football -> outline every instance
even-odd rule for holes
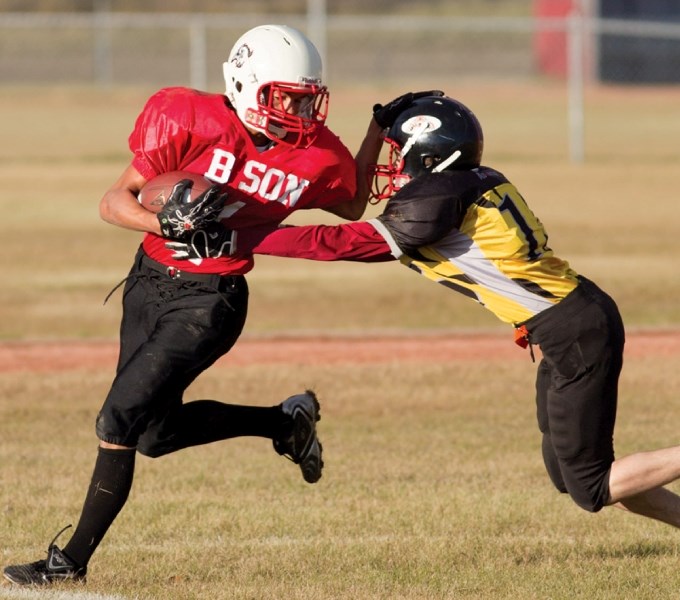
[[[195,199],[213,185],[215,184],[202,175],[186,171],[173,171],[160,174],[147,182],[140,191],[137,198],[139,203],[145,208],[152,212],[157,213],[162,209],[170,195],[176,183],[184,179],[189,179],[193,182],[193,186],[185,191],[183,202],[188,203]]]

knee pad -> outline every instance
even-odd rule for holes
[[[569,491],[570,496],[575,503],[581,508],[591,513],[599,512],[606,504],[609,498],[608,485],[605,495],[598,494],[589,494],[588,492],[584,492],[580,490],[576,492]]]
[[[152,458],[157,458],[178,450],[185,446],[178,443],[174,436],[166,437],[159,435],[159,431],[154,429],[149,429],[139,437],[137,444],[137,449],[140,454]]]
[[[140,439],[137,446],[137,451],[141,454],[150,458],[157,458],[169,453],[168,449],[164,447],[162,443],[158,443],[150,442],[146,440]]]
[[[594,513],[599,512],[608,502],[610,498],[609,481],[609,477],[611,466],[603,472],[599,474],[589,474],[584,480],[572,479],[572,481],[567,483],[568,492],[574,502],[581,508],[589,512]]]
[[[122,429],[116,430],[116,428],[111,426],[111,421],[105,416],[104,412],[100,412],[97,416],[95,426],[95,432],[98,439],[104,442],[132,448],[136,446],[136,441],[133,436],[127,435],[122,435],[119,433]]]

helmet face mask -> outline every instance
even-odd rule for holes
[[[480,166],[483,148],[483,136],[480,124],[474,114],[460,102],[447,97],[430,96],[417,99],[399,115],[385,136],[384,141],[389,147],[387,164],[372,165],[370,174],[372,178],[371,195],[376,201],[389,198],[411,180],[427,173],[456,169],[470,169]]]
[[[404,162],[401,148],[398,143],[388,137],[384,137],[384,143],[389,146],[387,164],[381,164],[371,165],[368,175],[371,182],[371,199],[380,200],[389,198],[398,191],[412,179],[412,177],[403,172]]]
[[[263,133],[272,139],[294,146],[300,145],[308,138],[312,138],[317,128],[325,122],[328,112],[328,92],[325,87],[314,85],[302,87],[283,82],[273,82],[263,85],[257,92],[257,107],[246,107],[244,122],[247,126]]]
[[[249,129],[262,133],[272,140],[294,146],[309,145],[327,117],[329,96],[327,88],[323,85],[321,59],[314,45],[298,30],[282,25],[265,25],[254,28],[242,35],[232,48],[228,59],[223,66],[227,96],[240,119]]]

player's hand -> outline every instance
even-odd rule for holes
[[[440,90],[428,90],[430,91],[408,92],[396,98],[385,105],[377,104],[373,105],[373,117],[380,127],[384,129],[392,126],[399,115],[415,100],[422,97],[431,96],[444,96],[444,92]]]
[[[210,223],[216,220],[226,201],[227,194],[223,193],[220,185],[213,185],[195,199],[189,202],[184,201],[187,189],[192,187],[193,183],[188,179],[183,179],[175,185],[164,207],[157,215],[163,237],[181,240],[187,240],[194,231],[203,229]]]
[[[223,227],[219,222],[209,224],[205,229],[200,229],[192,232],[189,238],[184,241],[171,241],[165,243],[165,247],[173,252],[172,258],[176,260],[192,260],[207,258],[218,258],[235,254],[236,247],[237,232]]]

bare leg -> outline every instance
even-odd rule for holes
[[[667,484],[680,478],[680,445],[669,448],[646,452],[637,453],[614,461],[611,467],[609,486],[611,503],[615,503],[621,500]]]
[[[675,527],[680,528],[680,497],[669,490],[662,488],[656,488],[622,500],[614,505],[618,508],[666,523]]]
[[[680,497],[662,486],[680,478],[680,445],[670,448],[634,454],[615,461],[612,465],[610,476],[610,504],[622,509],[667,523],[680,528]]]

